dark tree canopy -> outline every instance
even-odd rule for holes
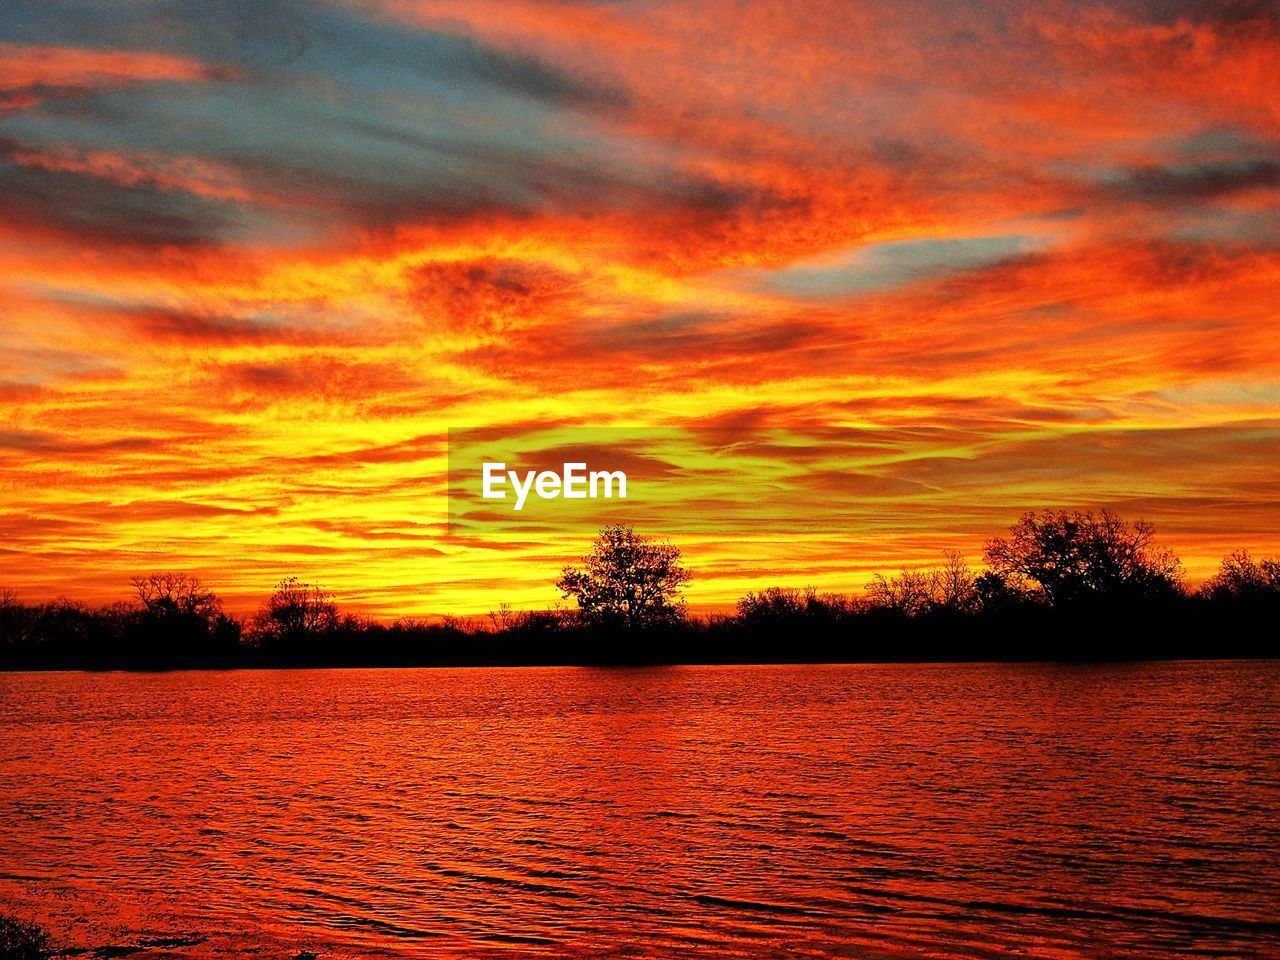
[[[873,606],[904,616],[916,616],[926,612],[931,608],[931,587],[929,574],[921,572],[904,570],[894,577],[888,577],[877,573],[867,585],[867,595]]]
[[[1260,561],[1254,559],[1247,550],[1237,550],[1223,559],[1217,574],[1203,585],[1202,592],[1207,597],[1240,601],[1258,601],[1280,599],[1280,558],[1266,558]]]
[[[804,614],[816,599],[816,592],[811,589],[802,591],[794,588],[776,587],[769,587],[761,590],[748,592],[745,596],[737,601],[736,608],[738,618],[745,622],[769,624],[775,622],[793,619]]]
[[[582,567],[566,566],[556,585],[565,596],[576,601],[583,619],[590,624],[615,626],[636,630],[677,622],[683,618],[683,605],[678,595],[691,576],[680,563],[681,553],[675,546],[638,535],[631,527],[612,525],[604,528],[593,545],[592,553],[582,558]]]
[[[225,614],[220,599],[196,577],[183,573],[166,572],[133,577],[131,583],[142,608],[127,619],[126,644],[136,656],[149,659],[163,658],[177,654],[233,654],[239,648],[240,624]]]
[[[994,572],[1013,585],[1035,584],[1051,604],[1059,606],[1084,600],[1106,598],[1155,599],[1170,596],[1180,590],[1181,564],[1173,554],[1155,544],[1153,526],[1144,520],[1126,521],[1105,508],[1097,516],[1090,512],[1047,511],[1026,514],[1010,528],[1010,536],[991,539],[985,547],[985,558]]]
[[[268,649],[293,650],[305,648],[308,643],[335,631],[341,622],[332,595],[318,586],[303,582],[296,577],[289,577],[281,581],[254,620],[254,633],[260,645]]]
[[[781,587],[770,587],[750,592],[737,601],[734,622],[747,632],[763,634],[772,642],[773,638],[788,631],[831,632],[838,624],[845,623],[865,608],[862,602],[840,594],[826,593],[820,594],[812,587],[801,589]]]
[[[180,616],[195,616],[203,618],[210,618],[221,610],[220,602],[214,593],[203,585],[199,578],[182,573],[169,572],[135,577],[130,581],[147,614],[159,617]]]
[[[893,578],[876,573],[866,587],[868,601],[871,606],[900,616],[913,617],[936,612],[959,614],[975,613],[981,606],[977,580],[961,553],[947,549],[943,554],[944,562],[942,567],[928,570],[902,570]]]

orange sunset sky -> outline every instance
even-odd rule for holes
[[[1232,548],[1280,552],[1280,353],[1275,325],[1280,292],[1280,13],[1272,3],[1031,3],[561,2],[557,0],[0,3],[0,581],[31,602],[65,594],[95,602],[126,597],[130,575],[166,569],[197,573],[242,612],[289,573],[327,585],[342,606],[388,616],[550,605],[558,567],[587,546],[597,522],[449,530],[445,492],[450,428],[535,447],[557,428],[648,428],[733,457],[715,484],[672,443],[643,448],[657,484],[614,516],[679,543],[694,574],[689,601],[714,606],[771,583],[859,592],[873,571],[933,563],[945,547],[971,558],[1027,508],[1110,508],[1149,520],[1198,581]]]

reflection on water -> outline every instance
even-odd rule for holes
[[[144,955],[288,957],[304,946],[329,956],[910,957],[1280,957],[1280,663],[1186,663],[1090,667],[1024,665],[276,671],[147,675],[0,674],[0,907],[47,924],[64,944],[147,946]]]

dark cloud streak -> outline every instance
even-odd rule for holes
[[[0,143],[0,218],[9,228],[20,226],[63,235],[81,242],[86,240],[136,246],[194,246],[218,244],[234,233],[238,225],[231,208],[178,192],[161,190],[145,184],[122,185],[79,171],[53,171],[24,166],[12,161],[12,141]]]
[[[1280,190],[1280,160],[1259,159],[1234,163],[1206,164],[1179,168],[1163,167],[1144,167],[1131,170],[1126,178],[1112,189],[1113,194],[1122,199],[1181,205],[1187,202],[1204,202],[1255,190]]]

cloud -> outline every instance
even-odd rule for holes
[[[230,391],[237,402],[251,407],[292,398],[320,403],[332,403],[354,408],[362,407],[366,399],[421,388],[422,380],[412,372],[395,363],[362,360],[332,355],[316,354],[275,362],[235,363],[213,369],[217,381]]]
[[[147,82],[193,82],[217,75],[221,72],[192,58],[140,51],[91,49],[74,46],[17,44],[0,40],[0,113],[30,108],[47,99],[77,96],[95,90],[117,88]]]
[[[320,332],[300,324],[289,324],[265,319],[212,316],[172,309],[146,307],[120,310],[121,320],[140,336],[155,342],[169,342],[192,345],[260,345],[278,343],[295,345],[322,342],[323,337]]]
[[[1253,191],[1280,192],[1280,160],[1260,159],[1227,164],[1209,164],[1177,168],[1148,167],[1129,170],[1125,177],[1109,188],[1118,198],[1165,204],[1182,204],[1188,202],[1205,202]]]
[[[1029,252],[1037,246],[1030,237],[1010,236],[910,240],[860,246],[842,257],[826,257],[825,262],[796,264],[776,272],[765,280],[766,288],[783,294],[823,299],[903,285],[918,280],[958,273],[982,267]]]
[[[422,316],[429,328],[454,333],[468,333],[489,338],[500,337],[511,328],[533,322],[549,314],[561,314],[581,298],[575,278],[564,271],[534,263],[487,257],[462,261],[429,262],[411,269],[407,275],[409,299],[415,311]]]
[[[73,238],[94,243],[146,246],[194,246],[214,244],[231,236],[239,224],[227,209],[190,195],[176,194],[147,183],[122,184],[79,170],[42,168],[28,164],[26,154],[10,143],[0,142],[0,176],[7,186],[0,200],[0,222],[8,233],[22,230],[31,234]]]
[[[253,195],[239,183],[236,173],[194,157],[167,157],[144,154],[115,153],[57,144],[38,149],[29,147],[18,141],[0,141],[0,147],[11,162],[33,169],[87,175],[126,187],[145,186],[162,190],[183,192],[213,200],[252,201]]]

